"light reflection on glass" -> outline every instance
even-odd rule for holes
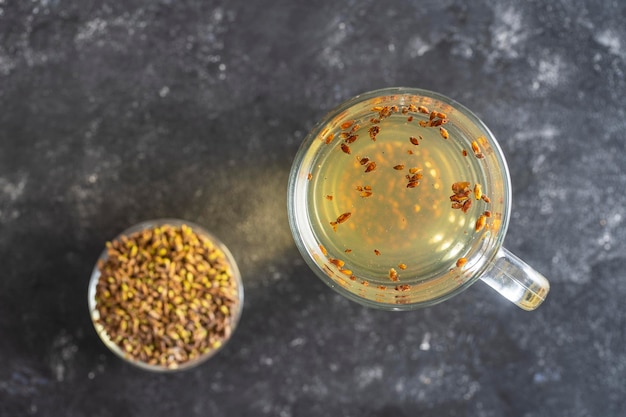
[[[446,250],[452,245],[453,241],[452,240],[448,240],[444,242],[440,245],[438,250],[440,251],[444,251]]]
[[[439,233],[435,235],[431,238],[430,243],[437,243],[443,240],[443,235]]]

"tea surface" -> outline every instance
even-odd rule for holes
[[[387,284],[391,281],[424,280],[440,275],[455,267],[458,260],[466,256],[473,244],[488,227],[488,219],[484,214],[490,207],[486,201],[473,195],[477,183],[481,189],[484,185],[480,149],[472,149],[472,138],[467,138],[445,118],[441,126],[422,126],[430,121],[428,114],[411,115],[398,111],[378,121],[375,113],[361,116],[350,125],[350,121],[339,124],[337,131],[325,133],[319,140],[325,143],[308,182],[307,198],[310,222],[319,244],[323,247],[328,258],[347,276]],[[451,202],[452,186],[461,182],[468,182],[465,195]],[[486,224],[476,231],[477,223],[484,220]]]

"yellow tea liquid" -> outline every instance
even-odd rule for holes
[[[320,249],[312,248],[314,252],[320,253],[328,274],[337,273],[355,281],[365,280],[372,284],[397,285],[409,282],[422,282],[446,273],[465,261],[459,258],[469,257],[476,243],[489,229],[493,221],[488,202],[492,189],[485,179],[483,148],[472,131],[460,129],[453,114],[442,119],[418,112],[402,111],[402,106],[380,113],[380,106],[359,115],[348,115],[337,120],[336,125],[325,129],[318,138],[317,156],[311,164],[306,193],[309,222]],[[469,182],[471,206],[452,208],[453,183]],[[478,183],[487,199],[476,198],[473,190]],[[476,232],[476,222],[482,214],[485,225]],[[434,122],[435,126],[419,126]]]

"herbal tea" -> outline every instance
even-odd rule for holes
[[[452,108],[429,108],[425,104],[385,104],[365,107],[350,114],[337,115],[334,122],[321,131],[306,160],[310,163],[305,183],[308,221],[318,248],[312,248],[329,277],[337,276],[345,284],[350,280],[383,288],[390,286],[400,291],[409,290],[412,283],[424,282],[463,267],[480,246],[481,239],[489,234],[497,220],[492,213],[490,194],[498,185],[488,174],[484,163],[485,153],[490,151],[480,133],[464,126],[463,114],[455,114]]]
[[[296,245],[307,263],[322,281],[344,296],[365,306],[393,310],[407,310],[435,304],[458,294],[480,279],[523,310],[532,310],[541,304],[549,290],[547,279],[502,246],[510,216],[511,186],[506,161],[495,137],[478,117],[462,105],[438,93],[416,88],[396,87],[367,92],[342,103],[326,115],[305,138],[296,155],[290,172],[287,201],[290,226]]]

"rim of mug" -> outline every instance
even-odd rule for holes
[[[508,166],[500,145],[491,131],[481,119],[468,108],[457,101],[437,92],[414,87],[390,87],[370,91],[359,94],[341,103],[324,115],[309,132],[302,142],[296,154],[289,174],[287,203],[289,224],[296,246],[307,264],[320,279],[343,296],[362,305],[385,310],[412,310],[437,304],[458,295],[480,278],[497,254],[503,243],[509,225],[511,208],[511,181]],[[481,255],[484,259],[479,268],[472,272],[472,276],[459,285],[444,293],[430,299],[399,304],[386,303],[363,297],[339,285],[331,278],[325,274],[308,250],[300,234],[295,212],[297,191],[296,186],[299,182],[299,176],[303,160],[310,147],[329,123],[345,111],[366,101],[378,98],[390,97],[397,95],[409,95],[433,99],[450,106],[464,115],[483,133],[493,151],[499,170],[503,177],[503,196],[501,224],[497,233],[492,242],[483,250]]]

